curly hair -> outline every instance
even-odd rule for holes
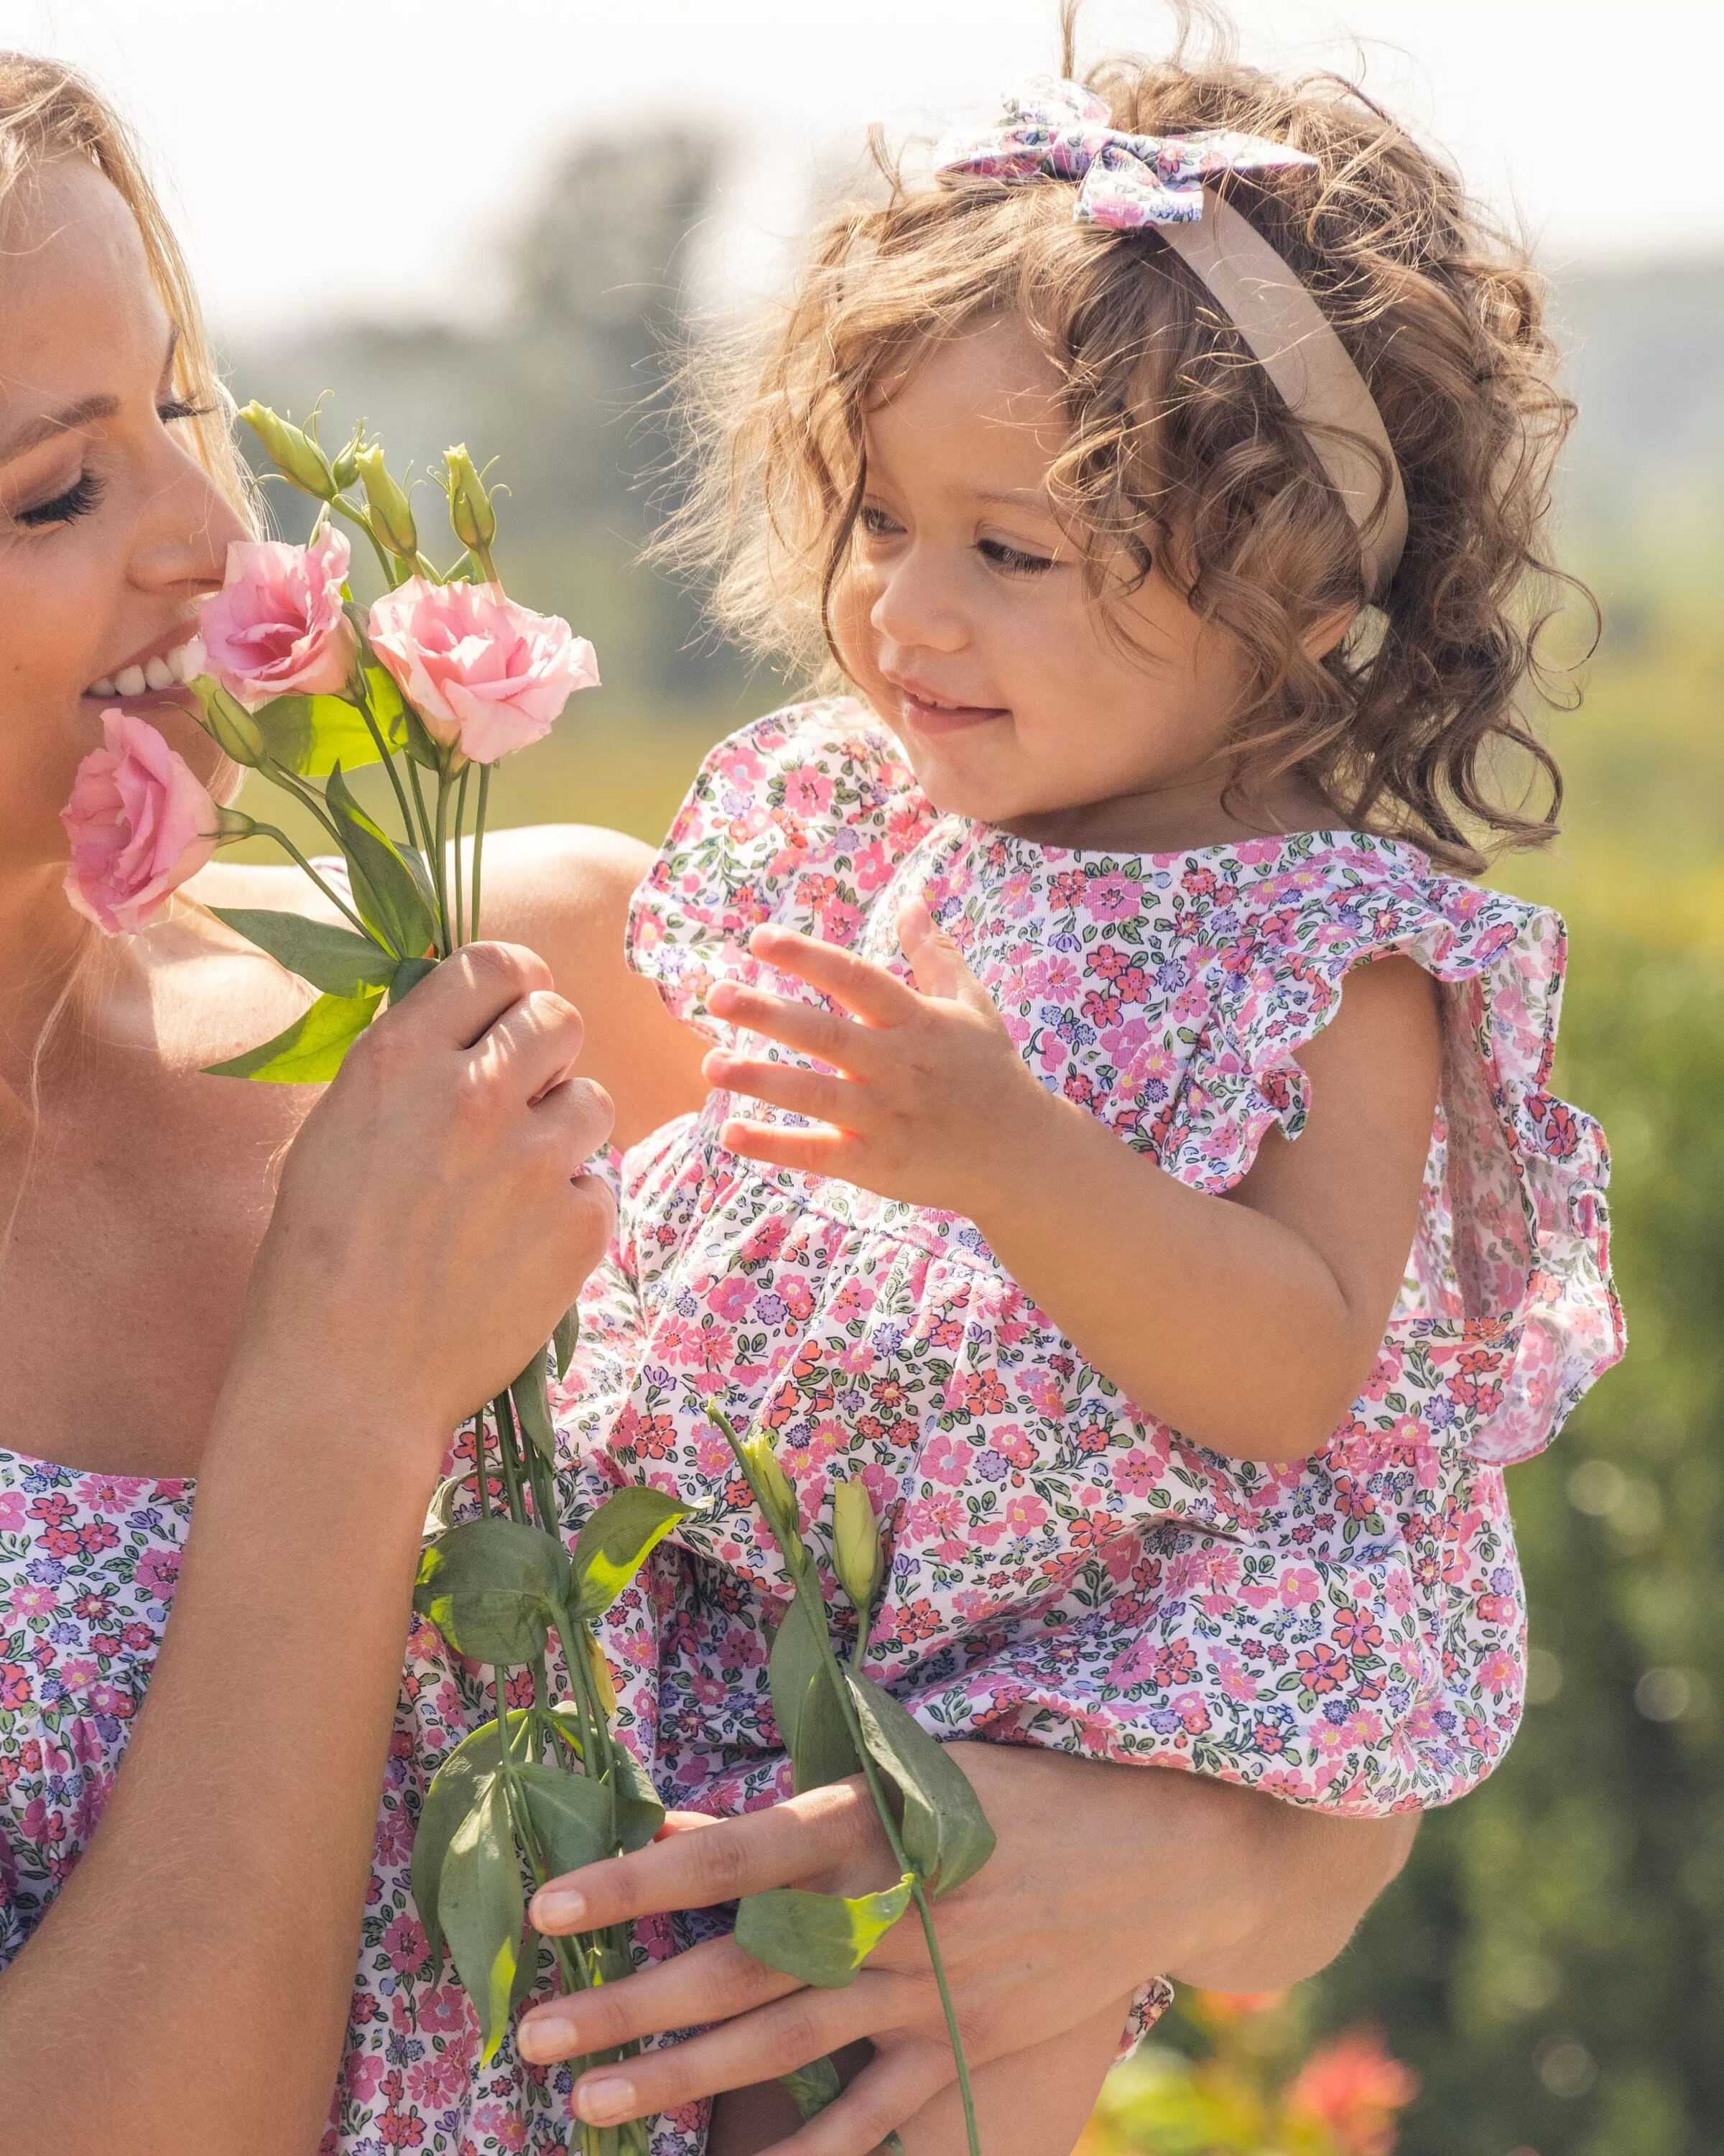
[[[829,679],[844,671],[829,620],[866,485],[865,418],[931,345],[1008,311],[1021,319],[1062,376],[1069,434],[1048,484],[1080,550],[1095,604],[1161,565],[1199,614],[1238,640],[1248,684],[1231,732],[1229,792],[1244,799],[1280,774],[1297,772],[1347,826],[1409,838],[1446,865],[1475,873],[1495,847],[1542,844],[1556,834],[1561,776],[1517,706],[1526,687],[1552,694],[1538,644],[1563,585],[1544,536],[1553,462],[1572,419],[1531,264],[1469,198],[1457,175],[1350,83],[1326,72],[1285,81],[1215,52],[1189,58],[1191,7],[1170,59],[1110,58],[1078,74],[1073,0],[1065,0],[1063,68],[1107,100],[1116,127],[1152,135],[1219,126],[1290,143],[1317,163],[1227,182],[1229,197],[1299,275],[1339,335],[1376,399],[1403,474],[1410,516],[1406,550],[1388,588],[1369,603],[1357,532],[1296,421],[1207,290],[1157,234],[1074,223],[1071,187],[947,173],[913,179],[875,142],[885,197],[840,208],[818,228],[796,292],[766,332],[692,354],[680,377],[693,480],[659,542],[659,556],[713,575],[715,619],[746,646]],[[1321,660],[1307,654],[1301,634],[1348,605],[1359,609],[1343,643]],[[1549,794],[1542,814],[1528,806],[1542,774]]]

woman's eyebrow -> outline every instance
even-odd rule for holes
[[[110,394],[98,394],[82,399],[56,413],[44,415],[26,423],[9,440],[0,445],[0,465],[4,465],[59,433],[71,431],[99,420],[114,417],[121,409],[120,399]]]

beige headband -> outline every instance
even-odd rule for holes
[[[1398,465],[1378,407],[1355,363],[1310,293],[1270,244],[1228,202],[1205,189],[1201,222],[1157,223],[1154,228],[1212,294],[1269,376],[1290,412],[1310,432],[1312,449],[1359,531],[1367,591],[1375,597],[1384,591],[1399,561],[1407,536],[1408,508]]]

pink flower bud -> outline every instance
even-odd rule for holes
[[[287,694],[341,694],[349,680],[357,649],[357,634],[342,610],[341,586],[347,574],[351,550],[346,536],[330,526],[307,547],[277,542],[232,542],[228,548],[223,588],[204,600],[199,610],[203,663],[188,665],[188,675],[207,670],[248,710]]]
[[[112,707],[103,713],[104,745],[82,759],[62,819],[72,844],[64,889],[72,905],[110,934],[140,932],[159,912],[172,892],[207,864],[215,850],[221,814],[211,796],[158,731],[138,716]]]
[[[540,615],[509,599],[500,585],[454,583],[442,587],[415,577],[374,603],[367,623],[372,645],[435,740],[485,765],[544,737],[572,693],[599,682],[593,648],[562,619]]]

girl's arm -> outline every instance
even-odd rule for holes
[[[936,1907],[938,1934],[979,2092],[1010,2087],[1026,2052],[1059,2039],[1059,2079],[1047,2092],[1083,2118],[1122,2028],[1126,1999],[1154,1973],[1229,1991],[1280,1989],[1326,1965],[1406,1859],[1418,1815],[1356,1821],[1306,1810],[1197,1775],[1081,1759],[1036,1748],[966,1743],[947,1748],[975,1784],[998,1838],[994,1858]],[[533,2008],[521,2024],[524,2054],[548,2061],[698,2023],[712,2024],[691,2041],[584,2075],[577,2092],[580,2115],[595,2123],[669,2108],[712,2091],[747,2087],[866,2037],[875,2054],[842,2099],[796,2140],[797,2156],[864,2156],[905,2121],[911,2156],[945,2156],[964,2145],[941,2006],[919,1932],[896,1926],[849,1987],[815,1992],[751,1959],[729,1938],[712,1940],[610,1987]],[[555,1933],[791,1885],[853,1895],[888,1883],[893,1866],[867,1793],[854,1781],[818,1789],[738,1819],[714,1823],[679,1815],[687,1831],[547,1885],[534,1900],[533,1922]],[[1070,2144],[1008,2133],[983,2143],[1003,2150]]]
[[[294,1142],[254,1275],[244,1334],[203,1459],[183,1569],[157,1665],[105,1812],[85,1856],[0,1983],[0,2112],[6,2147],[66,2155],[308,2156],[326,2120],[347,2015],[375,1821],[426,1508],[451,1429],[521,1367],[567,1305],[610,1232],[608,1192],[575,1171],[607,1132],[609,1104],[567,1074],[580,1049],[580,1024],[532,953],[490,944],[460,953],[363,1039]]]
[[[803,1051],[828,1071],[714,1050],[703,1066],[711,1082],[818,1120],[811,1130],[731,1119],[722,1142],[745,1157],[844,1178],[880,1194],[961,1213],[976,1222],[1006,1270],[1093,1364],[1133,1400],[1193,1440],[1238,1457],[1281,1460],[1311,1454],[1331,1435],[1367,1380],[1408,1262],[1437,1096],[1439,1041],[1434,995],[1414,962],[1392,957],[1353,973],[1332,1024],[1298,1055],[1311,1081],[1311,1114],[1296,1145],[1271,1131],[1249,1173],[1224,1199],[1197,1193],[1133,1150],[1086,1111],[1044,1088],[1019,1057],[993,1004],[922,906],[911,906],[900,925],[920,991],[845,951],[779,928],[757,930],[754,954],[826,993],[849,1017],[726,981],[708,997],[713,1014]]]

